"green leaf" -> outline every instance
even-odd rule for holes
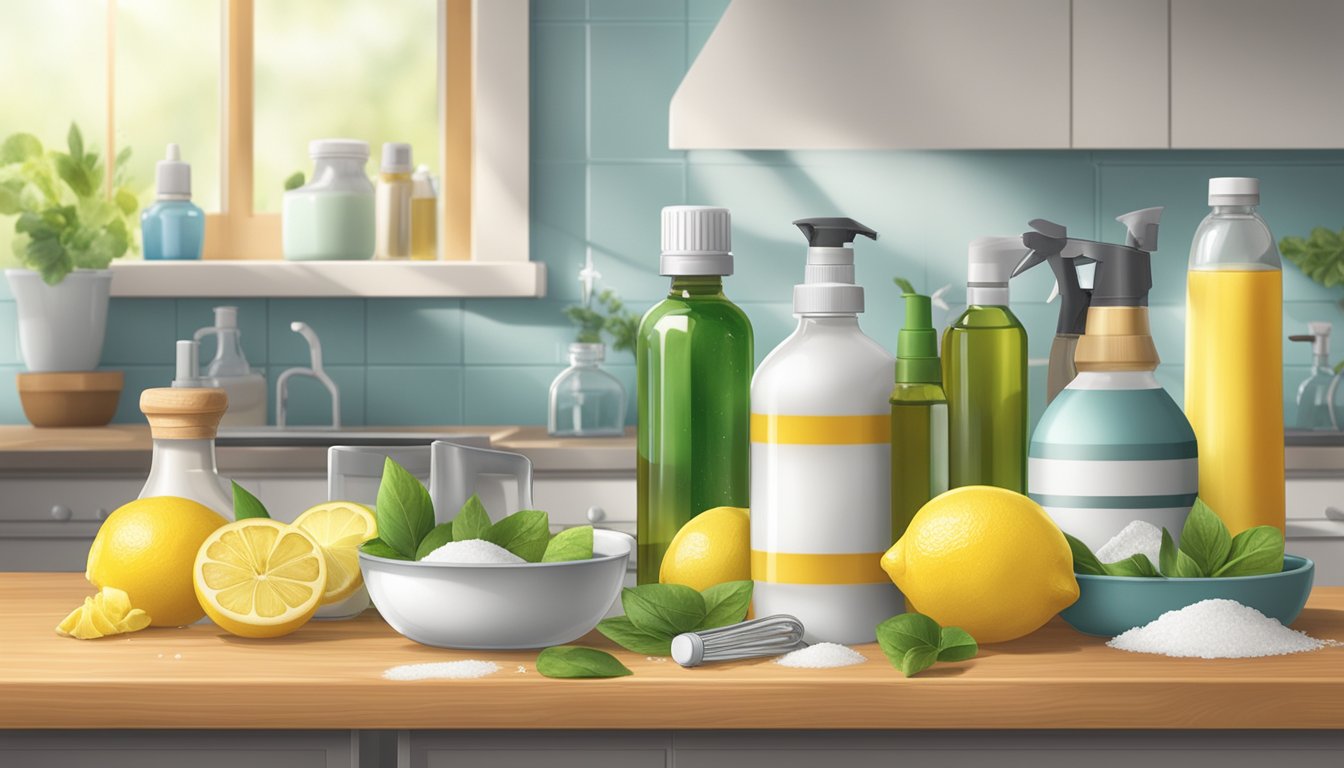
[[[232,486],[233,508],[235,521],[252,518],[270,518],[268,511],[259,499],[236,482],[231,482]]]
[[[640,654],[665,657],[670,655],[671,635],[647,632],[638,628],[625,616],[603,619],[597,626],[597,630],[606,637],[627,650]]]
[[[938,659],[939,652],[936,647],[921,646],[910,648],[903,654],[898,662],[893,659],[893,664],[908,678],[932,666]]]
[[[1172,577],[1175,573],[1177,554],[1177,548],[1171,535],[1167,529],[1163,526],[1162,531],[1161,547],[1159,554],[1159,570],[1162,576]]]
[[[1139,577],[1160,577],[1161,575],[1148,557],[1143,554],[1134,554],[1128,558],[1114,563],[1103,564],[1105,575],[1112,576]]]
[[[520,510],[496,522],[487,530],[482,538],[507,550],[528,562],[539,562],[546,551],[550,537],[548,516],[546,512],[537,510]]]
[[[452,535],[453,523],[450,521],[433,527],[418,544],[414,560],[422,560],[431,552],[448,543],[453,541]]]
[[[135,195],[127,188],[123,187],[117,189],[114,194],[114,201],[123,214],[129,216],[135,214],[139,207],[139,202]]]
[[[898,276],[893,278],[893,282],[901,289],[903,295],[910,295],[918,293],[913,284],[907,279]]]
[[[587,678],[608,678],[626,676],[634,674],[612,655],[600,650],[576,646],[554,646],[543,650],[538,656],[536,664],[537,671],[544,676],[552,678],[572,679]]]
[[[36,136],[26,133],[16,133],[7,137],[3,144],[0,144],[0,166],[21,163],[27,160],[40,158],[44,152],[43,146]]]
[[[460,541],[474,539],[483,539],[490,528],[491,524],[488,514],[478,496],[474,494],[465,503],[454,520],[453,536],[455,541]]]
[[[594,533],[591,525],[567,528],[549,539],[540,562],[559,562],[591,559],[593,555],[593,547]]]
[[[971,635],[962,629],[955,627],[945,627],[941,629],[937,660],[941,662],[956,662],[965,661],[975,657],[978,652],[978,645]]]
[[[1178,550],[1176,556],[1174,571],[1172,575],[1177,578],[1203,578],[1208,575],[1198,564],[1196,561],[1183,551]]]
[[[710,629],[735,624],[743,621],[749,609],[753,593],[754,582],[750,580],[725,582],[712,586],[701,592],[707,613],[697,630]]]
[[[58,174],[63,181],[80,197],[89,197],[93,192],[93,185],[88,169],[69,155],[57,153],[55,157],[55,161]]]
[[[434,512],[432,502],[426,489],[415,476],[391,458],[387,458],[376,498],[375,513],[378,532],[383,542],[407,559],[414,559],[420,543],[434,526]]]
[[[705,600],[698,591],[684,585],[672,584],[648,584],[622,590],[621,600],[626,615],[638,629],[652,634],[672,636],[699,628],[706,616]]]
[[[913,612],[907,612],[892,617],[880,623],[876,629],[877,640],[885,653],[896,663],[896,659],[903,656],[911,648],[925,646],[932,648],[936,651],[941,643],[941,629],[937,622],[928,616]]]
[[[84,153],[84,144],[82,134],[77,125],[72,122],[68,131],[67,138],[67,144],[70,156],[76,161],[81,161]]]
[[[1076,574],[1093,575],[1107,575],[1104,566],[1085,543],[1065,532],[1065,537],[1071,550],[1073,561],[1073,570]]]
[[[1226,561],[1231,547],[1231,537],[1222,520],[1202,500],[1197,498],[1185,522],[1179,549],[1190,557],[1204,574],[1212,574]]]
[[[37,271],[46,284],[54,285],[60,282],[73,268],[73,262],[68,251],[56,237],[41,239],[32,239],[28,241],[23,258],[25,264]]]
[[[413,558],[407,557],[390,546],[380,538],[377,537],[367,540],[360,545],[360,550],[370,555],[386,558],[400,560],[412,560]]]
[[[283,187],[285,191],[301,188],[305,182],[305,177],[303,171],[298,171],[288,177],[284,180]]]
[[[1218,577],[1251,576],[1279,573],[1283,568],[1284,550],[1284,534],[1275,526],[1257,526],[1241,532],[1232,539],[1230,553],[1227,561],[1211,576]]]

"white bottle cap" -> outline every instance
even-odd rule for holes
[[[366,161],[370,153],[368,142],[352,139],[320,139],[309,142],[309,154],[311,158],[335,158],[339,157],[357,159]]]
[[[412,198],[437,198],[437,185],[429,167],[423,164],[418,166],[412,176]]]
[[[413,168],[411,144],[398,142],[388,142],[383,144],[382,153],[381,171],[385,173],[411,173]]]
[[[179,144],[167,144],[165,159],[156,163],[156,183],[158,200],[190,200],[191,189],[190,165],[182,161]]]
[[[1330,322],[1318,321],[1308,322],[1308,327],[1313,337],[1313,354],[1317,356],[1328,357],[1329,353],[1329,340],[1332,330],[1332,325]]]
[[[171,385],[175,388],[191,388],[200,386],[199,375],[199,346],[197,342],[190,340],[178,340],[176,344],[176,356],[175,377]]]
[[[967,305],[998,306],[1009,306],[1009,281],[1013,271],[1028,251],[1021,238],[995,236],[978,238],[970,243],[968,251]]]
[[[1217,177],[1209,179],[1208,194],[1208,205],[1213,206],[1217,205],[1232,206],[1255,206],[1260,204],[1259,183],[1258,178],[1240,177]]]
[[[731,254],[731,214],[727,208],[719,207],[682,205],[663,207],[662,220],[660,274],[667,276],[724,276],[733,274],[733,258]]]
[[[853,315],[864,311],[864,288],[855,283],[854,251],[850,245],[840,247],[813,246],[808,248],[804,283],[795,285],[793,291],[794,313],[802,315]]]
[[[215,318],[214,327],[222,329],[233,329],[238,327],[237,323],[238,309],[236,306],[218,306],[213,309]]]

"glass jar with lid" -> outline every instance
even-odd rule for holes
[[[307,185],[284,193],[282,213],[282,237],[284,257],[289,260],[362,260],[372,258],[375,238],[375,193],[365,171],[369,156],[369,145],[365,141],[344,139],[313,140],[309,145],[309,154],[314,162],[313,174]]]
[[[600,366],[605,356],[606,345],[599,343],[573,343],[568,346],[570,366],[555,379],[550,388],[548,416],[548,431],[550,435],[572,437],[615,436],[623,435],[626,409],[626,394],[621,381]]]

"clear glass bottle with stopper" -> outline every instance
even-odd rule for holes
[[[177,496],[197,501],[228,519],[233,519],[233,504],[227,481],[218,474],[214,442],[220,422],[227,408],[228,398],[223,389],[200,387],[196,378],[198,347],[193,341],[179,341],[177,347],[177,377],[172,387],[147,389],[141,394],[140,407],[149,422],[153,444],[151,470],[139,498],[158,496]]]
[[[571,343],[568,349],[570,366],[553,381],[550,389],[548,417],[548,433],[554,436],[585,437],[624,435],[626,396],[623,385],[610,373],[601,367],[606,348],[603,343]]]

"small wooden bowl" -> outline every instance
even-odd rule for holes
[[[16,375],[17,388],[24,413],[32,425],[39,427],[94,427],[107,425],[115,414],[124,382],[123,372],[117,371],[90,371],[86,372],[20,373]]]

